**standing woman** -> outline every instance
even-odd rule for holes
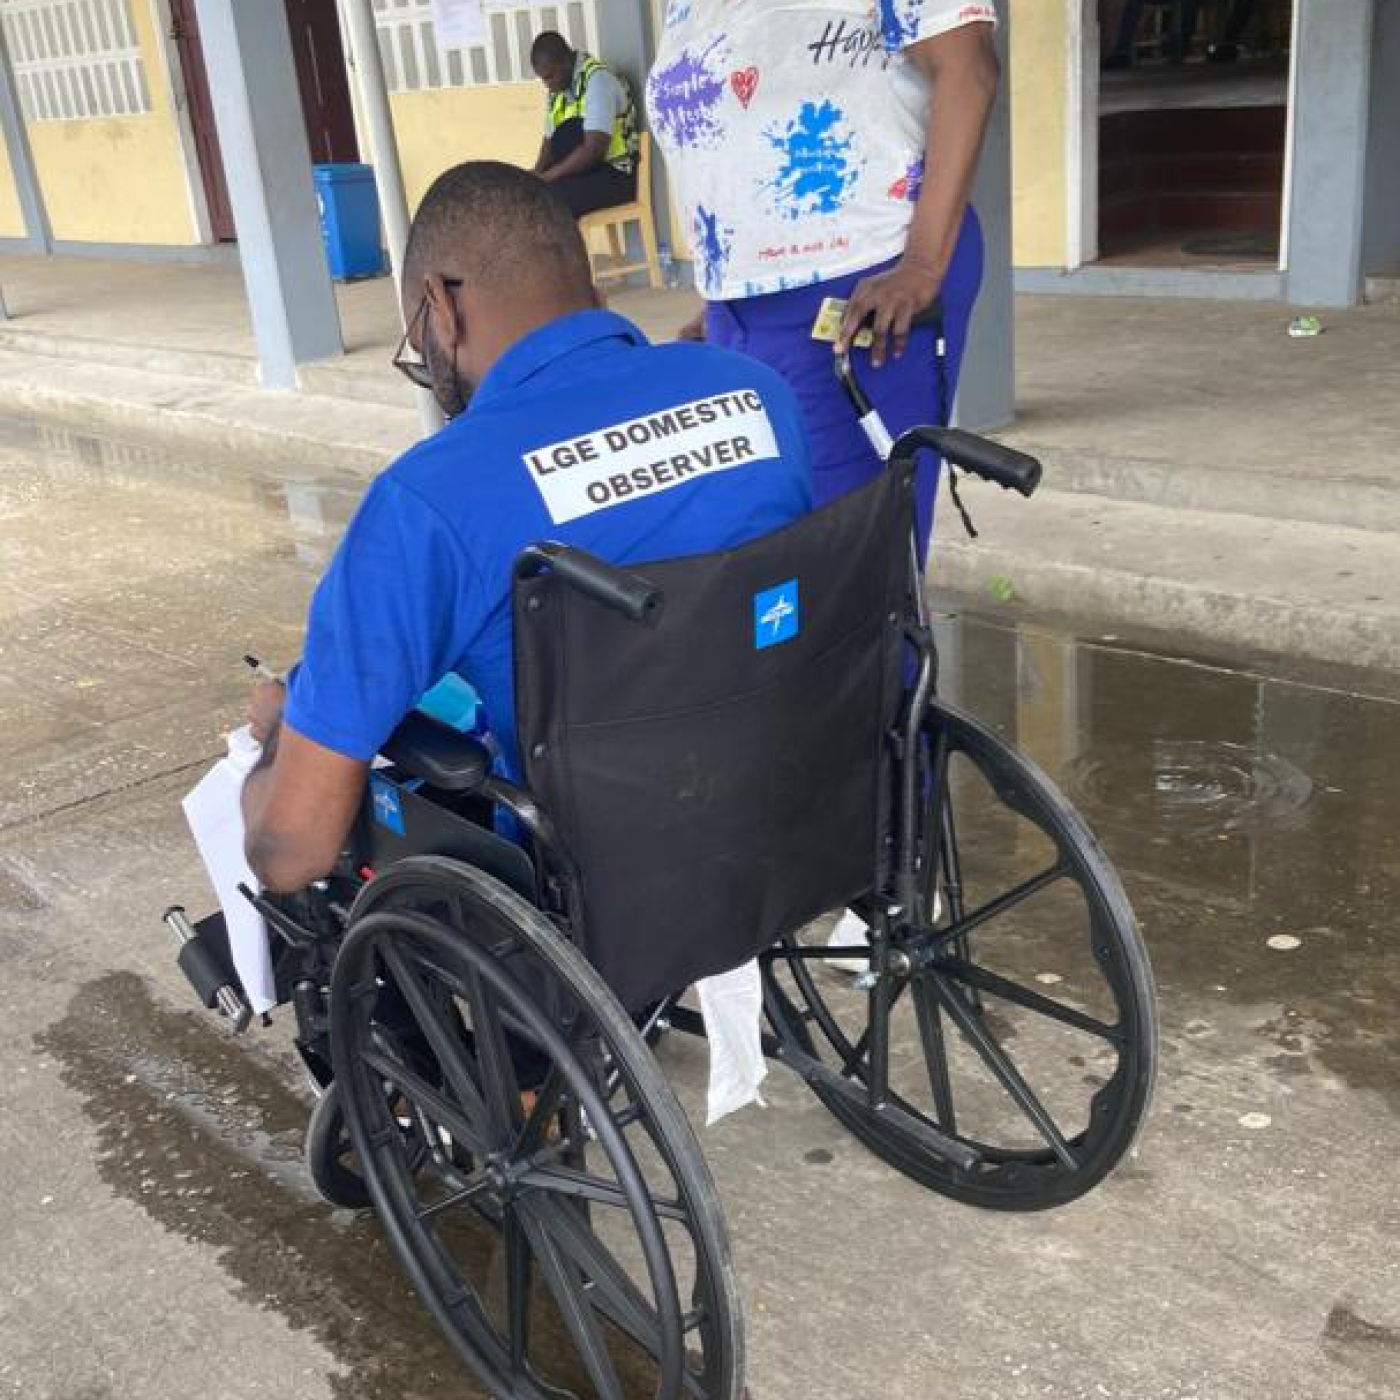
[[[995,4],[944,0],[670,0],[661,46],[647,85],[651,126],[666,153],[689,216],[704,314],[682,332],[755,355],[783,375],[798,393],[813,450],[817,505],[868,481],[881,467],[833,374],[832,346],[812,339],[812,326],[825,297],[849,302],[838,348],[845,348],[860,323],[871,319],[875,336],[861,380],[892,433],[941,418],[950,410],[982,270],[982,233],[967,201],[999,74],[993,39]],[[939,463],[930,460],[919,470],[917,512],[921,559],[927,550]],[[947,352],[939,365],[933,328],[910,326],[917,314],[941,296]]]

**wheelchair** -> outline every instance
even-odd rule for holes
[[[1149,1105],[1156,1062],[1155,990],[1142,940],[1119,880],[1088,828],[1046,776],[991,729],[937,696],[938,657],[912,541],[914,467],[918,452],[1029,495],[1040,477],[1034,460],[956,429],[922,428],[889,445],[887,472],[861,490],[743,548],[623,570],[564,546],[539,544],[520,555],[512,598],[522,781],[502,778],[483,744],[415,713],[386,745],[346,852],[329,878],[289,899],[251,894],[274,936],[278,1000],[294,1009],[297,1045],[319,1092],[305,1148],[312,1181],[331,1204],[373,1209],[415,1289],[465,1363],[500,1400],[568,1400],[573,1397],[735,1400],[745,1392],[740,1297],[718,1195],[695,1134],[653,1051],[663,1035],[705,1031],[682,992],[701,978],[759,959],[767,1056],[794,1071],[867,1150],[919,1184],[968,1205],[1027,1212],[1070,1202],[1100,1182],[1131,1147]],[[186,970],[205,1004],[247,1021],[219,914],[192,925],[172,911]],[[868,940],[834,946],[813,922],[848,907],[866,920]]]

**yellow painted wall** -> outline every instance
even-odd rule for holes
[[[24,237],[26,232],[18,195],[4,142],[0,140],[0,237]]]
[[[394,94],[390,99],[410,209],[415,208],[434,178],[446,168],[469,159],[495,159],[532,167],[537,156],[543,129],[544,89],[537,81],[476,88],[447,88]]]
[[[127,0],[140,43],[153,110],[145,115],[72,121],[34,121],[28,128],[36,170],[56,240],[188,245],[197,241],[188,199],[185,172],[167,70],[156,41],[151,0]]]
[[[1018,267],[1064,267],[1067,260],[1067,89],[1070,6],[1079,0],[1010,0],[1012,21],[1009,72],[1012,128],[1013,262]]]

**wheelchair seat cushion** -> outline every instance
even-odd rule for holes
[[[581,872],[585,952],[630,1009],[742,962],[821,913],[867,892],[881,879],[885,845],[885,737],[898,711],[912,488],[909,473],[891,474],[775,533],[735,550],[637,567],[666,594],[658,624],[641,626],[570,588],[552,572],[518,581],[515,596],[517,719],[528,780]]]

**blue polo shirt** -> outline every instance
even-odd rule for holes
[[[397,459],[370,487],[312,600],[303,658],[290,680],[285,720],[299,733],[352,759],[370,759],[417,700],[448,672],[456,672],[477,688],[508,768],[517,771],[510,598],[513,561],[525,545],[542,540],[562,540],[617,563],[638,563],[725,549],[780,528],[811,508],[811,468],[796,401],[781,378],[749,357],[695,343],[652,346],[635,326],[611,312],[586,311],[559,318],[516,343],[490,370],[466,413]]]

